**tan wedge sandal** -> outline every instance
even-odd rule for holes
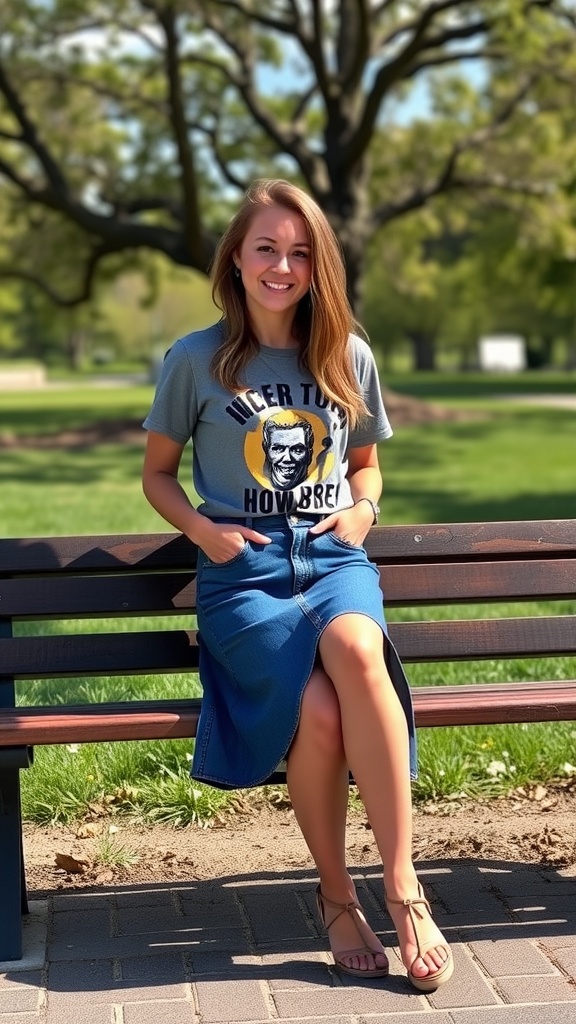
[[[337,955],[333,953],[335,964],[342,972],[357,977],[361,977],[366,979],[384,977],[390,972],[388,963],[383,967],[375,967],[370,970],[363,970],[349,966],[343,962],[342,958],[371,954],[373,956],[386,956],[381,947],[376,948],[373,944],[374,940],[364,919],[361,906],[356,899],[344,904],[333,902],[325,897],[318,886],[316,890],[316,898],[319,917],[327,932],[337,919],[346,913],[350,916],[360,937],[367,944],[361,947],[342,951]],[[326,919],[326,907],[334,908],[337,912],[328,923]]]
[[[453,973],[454,965],[452,952],[446,943],[433,938],[426,924],[426,913],[431,921],[432,917],[431,907],[419,883],[417,898],[400,900],[391,899],[385,894],[387,904],[401,905],[407,908],[412,925],[418,951],[411,964],[407,969],[409,981],[417,990],[430,993],[449,980]],[[432,949],[440,949],[446,952],[447,958],[440,968],[421,977],[412,974],[412,968],[417,959],[422,958]],[[425,912],[420,908],[425,907]]]

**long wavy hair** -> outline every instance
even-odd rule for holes
[[[300,363],[310,371],[324,395],[344,409],[352,426],[369,414],[355,374],[348,342],[349,334],[358,328],[347,297],[344,261],[339,241],[320,207],[301,189],[282,179],[260,179],[251,184],[240,207],[221,238],[211,268],[213,300],[223,314],[224,338],[213,359],[211,369],[216,380],[229,391],[240,392],[246,385],[241,381],[245,367],[258,351],[259,345],[250,322],[242,280],[235,272],[234,256],[240,249],[254,217],[264,207],[281,207],[299,214],[307,225],[311,246],[311,280],[309,292],[298,302],[291,331],[299,344]]]

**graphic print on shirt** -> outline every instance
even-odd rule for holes
[[[295,408],[291,390],[285,385],[277,385],[276,399],[271,402],[271,385],[263,385],[260,391],[251,389],[238,395],[226,411],[245,427],[244,456],[246,467],[258,486],[244,488],[244,511],[248,514],[264,514],[287,513],[294,510],[327,511],[336,508],[340,488],[333,476],[335,462],[333,433],[344,429],[346,419],[343,409],[324,397],[318,388],[303,383],[300,398],[303,406],[314,404],[325,413],[323,417],[305,408]]]

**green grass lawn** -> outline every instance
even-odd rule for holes
[[[404,523],[574,517],[575,410],[516,405],[502,397],[507,394],[575,390],[575,376],[547,377],[528,374],[503,380],[442,375],[395,378],[390,382],[394,388],[463,411],[463,419],[407,426],[396,423],[394,439],[380,446],[384,479],[383,522]],[[91,446],[67,448],[14,445],[0,448],[0,519],[3,536],[46,536],[57,534],[162,531],[168,528],[143,498],[140,483],[143,443],[108,442]],[[228,797],[206,787],[190,785],[187,774],[191,743],[179,740],[170,744],[152,743],[86,745],[77,749],[38,748],[34,768],[22,773],[25,814],[37,820],[69,820],[82,814],[89,802],[108,801],[110,808],[144,817],[182,823],[201,820],[213,813]],[[488,794],[509,789],[514,785],[558,777],[576,760],[576,725],[538,724],[420,731],[420,780],[415,786],[416,799],[433,799],[462,792]],[[82,382],[72,389],[3,393],[0,400],[0,436],[45,437],[105,420],[143,420],[153,395],[150,387],[93,388]],[[408,666],[412,685],[576,675],[575,659],[551,659],[547,662],[478,663],[473,665]],[[197,678],[161,676],[147,679],[53,681],[36,685],[39,700],[46,686],[59,700],[92,700],[138,694],[193,695],[199,691]],[[459,609],[459,615],[514,615],[517,607]],[[42,629],[72,631],[79,625],[72,622],[63,625],[43,624]],[[430,610],[414,609],[401,617],[429,617]],[[526,608],[532,615],[549,610],[545,605]],[[90,628],[105,629],[115,625],[98,620]],[[576,612],[576,601],[562,605],[563,612]],[[124,628],[138,628],[138,620],[126,620]],[[33,631],[33,624],[23,623],[18,630]],[[169,628],[163,619],[150,628]],[[506,766],[494,774],[493,764]]]
[[[565,518],[574,516],[575,410],[522,406],[490,395],[491,380],[473,383],[467,375],[456,380],[444,375],[420,383],[420,377],[393,379],[392,385],[460,410],[467,418],[413,425],[396,424],[394,438],[379,447],[384,478],[383,521],[388,523]],[[146,502],[139,487],[143,448],[140,444],[105,443],[90,447],[0,447],[0,519],[4,536],[120,532],[162,529],[161,520]],[[0,435],[46,436],[107,420],[143,420],[152,399],[152,387],[98,389],[83,384],[73,389],[3,393],[0,405]],[[505,379],[508,390],[534,388],[535,374],[526,374],[520,379]],[[474,395],[459,394],[474,387]],[[191,481],[185,469],[182,480]]]

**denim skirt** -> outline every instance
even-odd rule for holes
[[[199,640],[199,666],[203,697],[191,771],[192,777],[223,789],[255,786],[264,782],[285,757],[297,730],[302,695],[315,663],[319,640],[324,629],[338,615],[360,612],[381,625],[386,664],[406,717],[410,746],[410,778],[416,778],[416,739],[410,691],[399,657],[388,638],[378,571],[369,560],[364,547],[351,546],[330,531],[315,536],[308,531],[319,519],[283,515],[253,519],[224,520],[251,526],[271,539],[268,545],[247,541],[237,556],[223,563],[212,563],[202,551],[198,552],[197,601]]]

